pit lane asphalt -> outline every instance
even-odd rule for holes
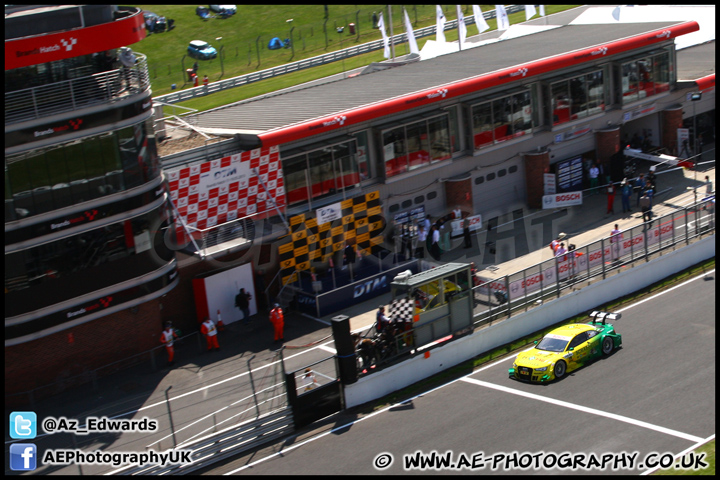
[[[713,273],[657,295],[650,300],[626,308],[615,327],[624,336],[622,349],[549,385],[532,385],[510,380],[507,375],[512,356],[417,397],[406,403],[393,406],[345,427],[338,420],[334,429],[323,432],[317,440],[296,439],[235,460],[205,473],[272,474],[403,474],[402,455],[420,451],[471,455],[482,450],[486,457],[502,452],[606,453],[639,452],[639,461],[652,452],[676,454],[713,434],[715,426],[715,282]],[[395,460],[388,469],[380,471],[373,467],[373,459],[383,451],[392,454]],[[514,470],[508,473],[580,473],[576,471]],[[637,474],[645,469],[637,467],[633,470],[606,471],[602,473]],[[488,467],[482,473],[492,473]]]

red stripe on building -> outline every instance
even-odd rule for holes
[[[690,21],[665,29],[658,30],[597,46],[531,62],[419,93],[415,93],[344,112],[319,120],[312,120],[289,127],[269,131],[258,135],[264,148],[287,143],[314,135],[326,133],[344,127],[368,121],[456,97],[535,76],[596,60],[605,56],[610,56],[641,48],[700,30],[697,22]]]

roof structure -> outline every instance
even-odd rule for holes
[[[501,41],[424,61],[297,90],[281,93],[218,108],[197,115],[197,127],[258,134],[286,128],[316,119],[322,119],[369,106],[381,104],[413,94],[441,87],[529,63],[608,44],[654,32],[679,27],[682,23],[665,21],[633,24],[567,25],[524,36]],[[342,117],[337,121],[342,125]]]

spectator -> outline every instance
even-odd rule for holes
[[[623,213],[628,213],[632,212],[630,205],[630,197],[632,193],[632,189],[627,180],[628,179],[623,179],[620,185],[621,189],[621,196]]]
[[[418,239],[415,251],[414,258],[424,258],[424,250],[428,235],[428,231],[422,221],[418,226]]]
[[[611,230],[610,242],[611,244],[611,256],[612,260],[617,260],[619,257],[620,243],[623,238],[623,235],[619,228],[618,224],[615,224],[613,230]]]
[[[198,87],[199,85],[199,80],[197,74],[193,74],[193,85],[194,87]]]
[[[613,214],[614,212],[615,187],[613,183],[611,181],[608,185],[607,190],[607,210],[606,214]]]
[[[235,306],[240,309],[243,314],[243,320],[245,325],[248,325],[250,316],[249,303],[252,297],[249,293],[245,292],[244,288],[240,288],[239,292],[235,298]]]
[[[655,172],[655,166],[651,167],[647,176],[647,180],[646,181],[650,182],[654,191],[657,191],[656,177]]]
[[[654,189],[652,185],[649,180],[647,180],[645,185],[644,192],[649,198],[650,204],[650,208],[652,208],[654,193]]]
[[[565,253],[566,255],[567,251],[565,248],[565,244],[561,242],[556,251],[556,252],[555,256],[558,261],[564,261],[566,260]]]
[[[553,256],[555,256],[561,240],[565,238],[566,235],[563,233],[559,233],[556,239],[555,239],[551,242],[550,247],[553,253]]]
[[[712,181],[708,178],[710,177],[706,175],[705,177],[706,195],[712,195],[713,193],[713,188]]]
[[[203,80],[203,84],[206,88],[208,86],[209,82],[208,76],[206,75],[205,74]]]
[[[302,385],[304,393],[311,390],[319,384],[316,379],[313,371],[309,368],[305,368],[303,377],[302,378]]]
[[[430,254],[436,261],[440,261],[441,256],[440,239],[440,234],[438,224],[432,226],[432,234],[431,241]]]
[[[646,191],[640,199],[640,206],[643,218],[643,222],[649,222],[652,218],[651,201]]]
[[[385,309],[383,305],[380,305],[376,316],[376,324],[375,326],[377,334],[385,331],[389,324],[390,320],[385,314]]]
[[[637,202],[636,207],[640,207],[640,201],[645,185],[645,179],[643,174],[640,174],[638,178],[635,181],[634,189],[637,193]]]
[[[597,193],[596,189],[598,185],[598,178],[600,174],[600,170],[594,162],[589,170],[590,186],[591,189],[590,192],[591,195]]]
[[[466,219],[468,218],[464,219],[463,233],[464,243],[464,248],[471,248],[472,246],[472,239],[470,229],[470,223],[468,219]]]

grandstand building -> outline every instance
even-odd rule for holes
[[[542,209],[548,173],[558,193],[579,192],[589,185],[587,173],[593,161],[603,168],[602,184],[624,178],[622,151],[636,134],[647,139],[648,150],[674,156],[692,157],[692,141],[682,146],[679,130],[696,128],[707,137],[714,136],[714,40],[678,50],[677,42],[701,30],[697,21],[657,19],[637,10],[643,21],[618,23],[610,14],[612,7],[603,7],[606,21],[580,22],[591,7],[583,7],[517,26],[525,30],[517,36],[495,31],[472,37],[461,51],[389,68],[296,87],[194,115],[188,122],[205,135],[225,136],[227,140],[161,156],[172,201],[183,223],[178,228],[185,254],[195,252],[195,258],[182,263],[197,274],[202,270],[200,258],[213,257],[213,268],[250,263],[256,273],[256,286],[279,290],[283,284],[342,263],[342,251],[348,241],[367,253],[392,237],[392,226],[422,211],[436,219],[456,209],[482,220],[480,229],[504,213]],[[384,229],[380,235],[347,227],[358,223],[347,212],[366,209],[365,196],[377,194]],[[175,305],[193,309],[192,290],[179,288]],[[230,171],[240,176],[236,182],[209,184],[207,178],[231,178]],[[253,230],[239,242],[228,232]],[[498,261],[492,250],[482,260],[485,265]],[[366,289],[357,287],[354,299],[362,299]],[[545,229],[543,242],[550,243],[550,229]],[[702,93],[694,102],[690,93]],[[244,228],[232,228],[242,220]]]
[[[168,221],[167,196],[155,143],[151,92],[146,57],[124,48],[145,38],[142,10],[138,8],[97,5],[68,6],[5,6],[5,363],[6,393],[25,392],[61,380],[91,379],[94,369],[155,346],[162,327],[160,299],[178,283],[174,251],[165,247],[162,237]]]

